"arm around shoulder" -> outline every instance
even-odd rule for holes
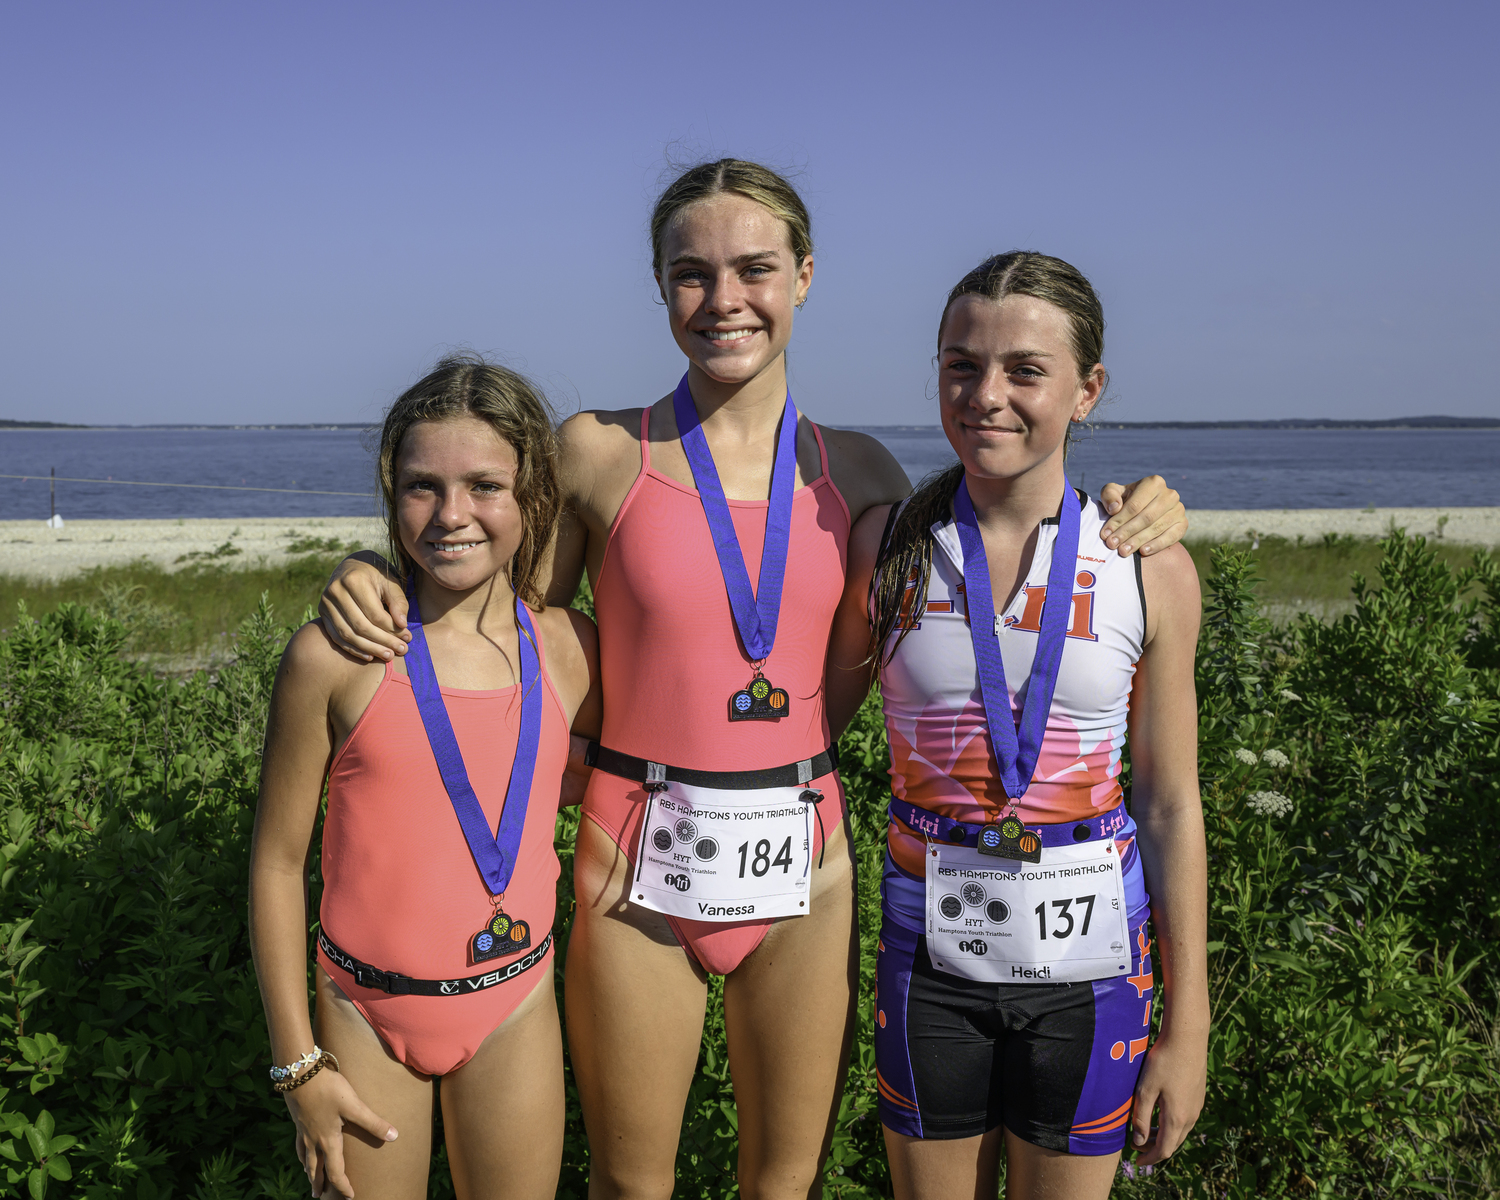
[[[856,523],[873,507],[899,502],[911,493],[911,484],[904,470],[885,446],[874,437],[860,432],[819,426],[828,454],[830,476],[850,509],[851,522]]]
[[[872,659],[871,628],[869,617],[869,589],[880,547],[880,541],[893,505],[886,503],[869,508],[856,521],[850,538],[845,588],[836,612],[830,642],[825,688],[828,718],[832,737],[838,737],[864,701],[876,673],[876,666]]]
[[[536,620],[545,644],[548,674],[574,730],[586,725],[596,737],[601,705],[600,701],[597,627],[587,615],[575,609],[550,604]]]

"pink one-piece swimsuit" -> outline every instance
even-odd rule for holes
[[[781,720],[728,722],[728,698],[753,677],[740,643],[699,492],[651,468],[648,407],[641,418],[641,471],[614,520],[595,588],[603,699],[603,745],[622,753],[687,769],[730,771],[774,767],[814,757],[830,745],[823,682],[830,631],[844,585],[851,520],[847,505],[829,476],[826,448],[815,424],[822,475],[794,493],[786,571],[774,648],[763,669],[766,678],[790,694],[789,715]],[[705,922],[668,917],[679,943],[711,974],[729,974],[758,946],[773,921]],[[586,791],[582,813],[606,832],[633,862],[637,850],[646,794],[639,783],[595,769]],[[749,578],[758,580],[768,501],[728,501]],[[839,805],[824,804],[824,822],[842,820],[843,793],[835,772],[810,783]],[[813,849],[821,850],[821,827]]]
[[[493,900],[477,869],[437,767],[407,676],[388,664],[380,686],[331,765],[321,856],[324,886],[320,914],[323,929],[340,949],[369,965],[419,979],[463,979],[521,960],[499,959],[475,967],[468,960],[469,939],[494,915]],[[552,984],[551,948],[522,973],[496,987],[450,996],[393,995],[359,985],[318,946],[318,962],[358,1008],[398,1060],[424,1075],[444,1075],[464,1065],[534,987]],[[501,907],[514,920],[529,923],[532,954],[552,931],[559,869],[553,838],[561,781],[569,750],[569,725],[546,671],[545,649],[539,645],[545,689],[541,733],[519,856]],[[521,707],[518,687],[481,691],[440,689],[471,781],[490,830],[495,829],[504,806],[519,730]]]

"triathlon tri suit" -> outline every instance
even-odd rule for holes
[[[822,475],[793,494],[787,561],[774,650],[764,666],[765,675],[789,695],[788,716],[776,721],[729,721],[726,706],[730,695],[751,680],[699,492],[651,468],[648,407],[641,415],[641,470],[613,522],[595,587],[603,702],[602,746],[625,755],[689,770],[720,772],[750,771],[813,759],[830,746],[823,685],[829,634],[844,585],[850,520],[848,507],[829,476],[826,449],[815,424]],[[582,813],[610,836],[634,867],[647,794],[641,782],[595,769],[587,787]],[[667,916],[679,943],[711,974],[729,974],[760,944],[772,920],[707,922]],[[729,500],[729,508],[749,579],[758,578],[765,539],[768,502]],[[814,835],[813,854],[820,853],[824,828],[842,821],[843,794],[836,772],[828,771],[806,783],[827,796]]]
[[[1076,573],[1060,668],[1031,783],[1016,807],[1027,828],[1042,832],[1046,846],[1116,840],[1131,951],[1128,974],[1076,983],[985,983],[935,968],[928,951],[923,862],[929,843],[996,820],[1008,803],[992,751],[965,602],[964,554],[955,520],[932,527],[932,568],[925,598],[911,581],[902,621],[911,628],[881,675],[894,797],[883,883],[883,924],[878,957],[875,1035],[881,1120],[897,1133],[919,1138],[950,1139],[980,1135],[1001,1124],[1028,1143],[1073,1154],[1109,1155],[1123,1148],[1134,1088],[1149,1042],[1153,976],[1148,952],[1146,890],[1134,833],[1118,781],[1134,671],[1145,641],[1146,615],[1139,556],[1122,559],[1101,548],[1105,511],[1086,496],[1081,505]],[[1029,685],[1058,522],[1044,521],[1025,583],[995,623],[1012,709],[1019,716]]]
[[[444,1075],[463,1066],[536,986],[550,985],[551,938],[559,865],[553,842],[559,787],[569,751],[569,723],[545,669],[545,653],[538,640],[543,692],[538,750],[516,864],[506,887],[502,906],[512,923],[522,923],[526,950],[475,965],[469,958],[469,941],[497,912],[490,893],[479,874],[429,744],[409,677],[387,662],[383,681],[331,765],[321,856],[324,881],[318,961],[366,1018],[397,1059],[423,1075]],[[520,687],[491,690],[440,689],[473,788],[491,831],[500,821],[520,731]],[[413,981],[438,981],[437,995],[403,994]],[[368,963],[381,987],[359,985],[354,970],[365,977]]]

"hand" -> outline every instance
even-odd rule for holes
[[[296,1127],[296,1151],[309,1179],[313,1198],[321,1196],[328,1190],[351,1200],[354,1194],[346,1175],[343,1148],[343,1128],[354,1125],[382,1143],[394,1141],[398,1135],[394,1127],[367,1107],[342,1075],[332,1069],[324,1069],[316,1077],[285,1097]]]
[[[389,575],[359,558],[350,557],[339,564],[319,600],[321,623],[331,641],[346,652],[366,662],[375,660],[390,661],[395,656],[405,654],[411,635],[406,622],[408,607],[403,589]]]
[[[1177,491],[1168,487],[1161,475],[1151,475],[1127,486],[1109,483],[1101,491],[1100,499],[1111,516],[1101,533],[1102,539],[1123,558],[1138,549],[1144,557],[1158,552],[1181,540],[1188,528],[1186,512]]]
[[[1163,1032],[1149,1050],[1134,1095],[1131,1145],[1142,1151],[1135,1160],[1137,1167],[1164,1161],[1179,1147],[1195,1123],[1203,1106],[1206,1088],[1207,1036],[1178,1036]]]
[[[559,803],[559,808],[570,807],[581,803],[594,768],[585,765],[584,758],[590,739],[576,734],[570,734],[570,744],[568,760],[562,779]]]

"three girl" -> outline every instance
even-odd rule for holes
[[[564,510],[542,587],[550,605],[569,604],[587,569],[598,609],[604,727],[596,747],[575,739],[575,766],[590,766],[575,861],[576,909],[565,986],[571,1053],[590,1139],[592,1195],[669,1196],[673,1188],[678,1134],[700,1044],[710,974],[725,975],[725,1016],[738,1115],[740,1191],[747,1196],[804,1196],[815,1190],[832,1133],[852,1030],[857,968],[853,864],[832,744],[851,712],[847,687],[833,713],[825,686],[830,636],[845,587],[849,534],[865,514],[898,503],[910,489],[903,472],[874,438],[820,427],[800,415],[786,387],[785,350],[814,274],[807,209],[785,179],[751,162],[723,160],[686,171],[660,198],[651,223],[653,260],[674,340],[689,361],[676,391],[644,409],[582,413],[562,426],[560,471]],[[366,563],[347,561],[323,597],[328,637],[351,653],[382,662],[409,652],[410,614],[400,586]],[[1169,545],[1181,534],[1180,506],[1155,476],[1129,496],[1105,489],[1117,516],[1094,531],[1097,557]]]
[[[416,1196],[425,1195],[435,1093],[441,1097],[449,1161],[460,1196],[551,1197],[559,1174],[564,1114],[560,1028],[552,980],[551,936],[559,871],[552,832],[572,728],[591,735],[599,728],[595,630],[586,616],[542,603],[538,584],[559,509],[552,413],[522,378],[475,359],[449,358],[397,400],[385,419],[378,461],[393,554],[407,578],[413,641],[404,662],[364,663],[334,648],[317,623],[299,629],[283,657],[272,699],[251,865],[251,937],[275,1057],[274,1086],[286,1097],[313,1195]],[[320,855],[324,886],[317,943],[317,1027],[308,1021],[306,874],[325,778],[329,794]]]

